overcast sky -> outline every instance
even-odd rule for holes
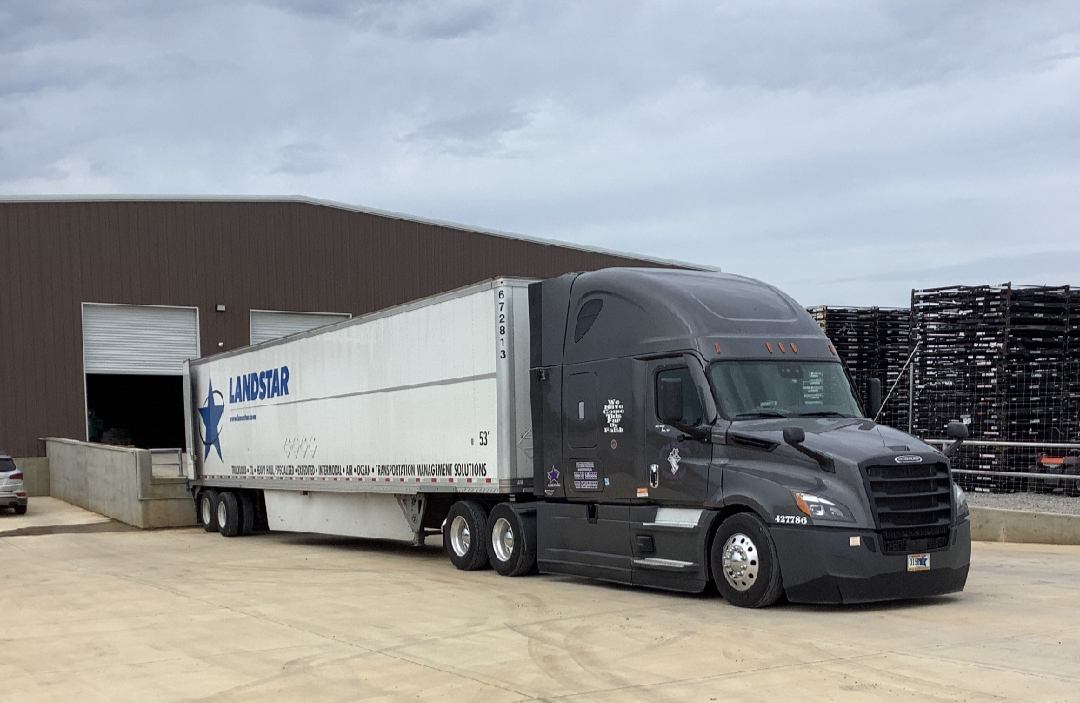
[[[198,1],[180,2],[4,0],[0,7],[0,190],[7,194],[300,194],[514,232],[712,265],[774,283],[805,304],[907,305],[912,287],[1001,282],[1080,285],[1080,2],[1011,1],[795,2],[470,2]]]

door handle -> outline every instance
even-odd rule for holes
[[[649,484],[651,488],[657,488],[659,483],[659,468],[658,464],[651,464],[649,467]]]

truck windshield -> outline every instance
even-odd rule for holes
[[[849,382],[840,364],[827,362],[804,362],[770,361],[766,362],[719,362],[711,366],[710,375],[720,408],[729,420],[739,420],[778,417],[861,417],[861,412],[852,394]]]

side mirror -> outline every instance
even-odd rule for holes
[[[867,381],[867,411],[869,419],[876,420],[880,412],[882,405],[882,389],[881,380],[877,378],[869,378]]]
[[[683,418],[683,386],[681,378],[660,378],[657,402],[659,419],[665,424],[673,426],[681,425]]]
[[[784,442],[792,446],[802,444],[805,440],[805,432],[802,427],[792,426],[783,428],[783,436]]]
[[[964,440],[968,438],[968,428],[963,422],[949,422],[947,429],[947,435],[951,438],[955,440],[952,444],[945,448],[943,452],[946,457],[952,457],[959,449]]]
[[[827,455],[804,446],[806,436],[803,428],[796,426],[789,426],[783,428],[782,434],[784,442],[792,447],[797,451],[815,460],[824,471],[835,473],[835,466],[832,458]]]
[[[969,436],[967,425],[961,422],[954,421],[949,423],[947,427],[947,436],[950,438],[960,440],[967,439]]]

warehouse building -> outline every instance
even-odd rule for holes
[[[627,255],[301,197],[70,197],[0,197],[0,450],[20,459],[44,456],[44,436],[61,437],[144,447],[183,447],[182,365],[185,359],[212,354],[411,301],[498,276],[545,277],[611,266],[687,266],[678,263]]]

